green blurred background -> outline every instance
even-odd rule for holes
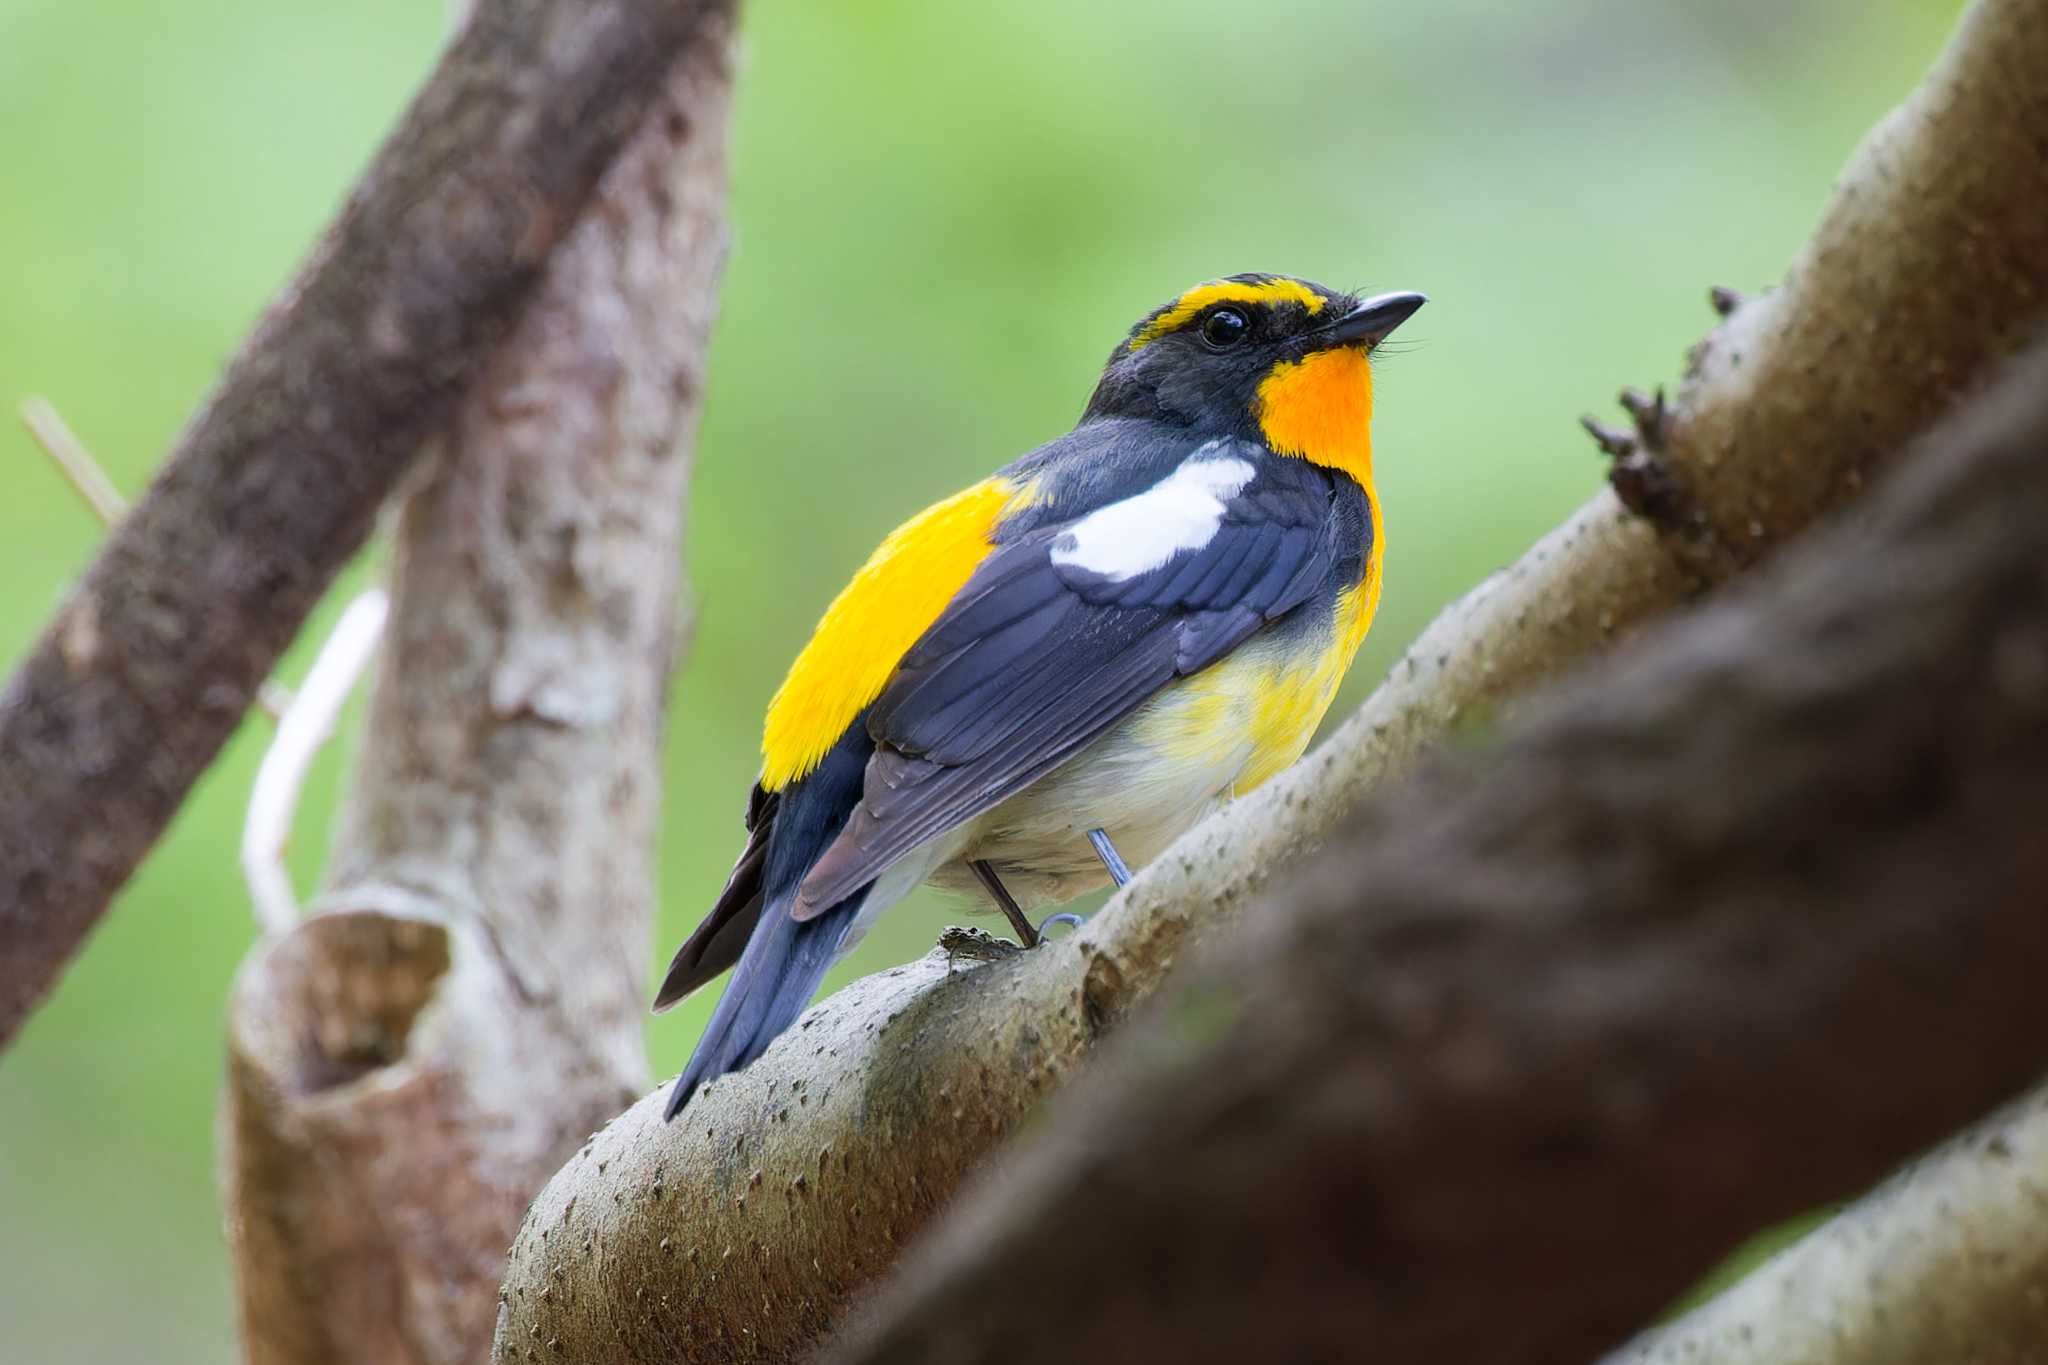
[[[734,852],[762,706],[820,609],[879,536],[905,514],[1071,424],[1113,339],[1139,314],[1197,279],[1254,268],[1433,296],[1380,371],[1377,441],[1391,550],[1380,622],[1332,719],[1345,714],[1440,604],[1519,551],[1596,487],[1602,466],[1572,420],[1626,383],[1663,380],[1708,322],[1705,287],[1774,280],[1810,227],[1849,149],[1923,71],[1959,10],[1958,0],[1432,0],[934,5],[899,0],[764,0],[747,8],[734,157],[736,237],[701,437],[688,557],[698,612],[694,645],[677,679],[662,857],[661,959],[717,891]],[[436,54],[446,7],[435,0],[0,1],[0,400],[50,396],[126,490],[137,490],[269,294],[292,268]],[[211,1155],[224,991],[254,932],[234,857],[243,803],[269,724],[249,722],[48,1004],[0,1062],[0,1353],[13,1360],[223,1360],[232,1328]],[[100,534],[17,427],[0,437],[0,661],[20,655]],[[927,897],[900,909],[848,965],[856,973],[920,953],[957,909]],[[341,744],[313,783],[292,857],[303,888],[317,880]],[[650,1032],[658,1072],[680,1067],[709,1003],[703,996]]]

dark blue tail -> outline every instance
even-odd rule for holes
[[[862,713],[812,773],[786,787],[779,795],[760,875],[761,913],[695,1051],[672,1091],[664,1116],[672,1119],[702,1083],[747,1065],[798,1018],[820,983],[868,893],[867,887],[801,924],[789,912],[805,875],[837,837],[860,799],[865,768],[874,747],[866,732]]]
[[[703,1082],[748,1065],[800,1016],[821,982],[866,893],[862,893],[808,921],[798,923],[789,912],[794,889],[764,906],[759,922],[719,1000],[692,1057],[676,1083],[665,1110],[665,1118],[673,1118]]]

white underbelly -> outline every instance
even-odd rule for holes
[[[1250,726],[1229,713],[1234,707],[1175,692],[1149,703],[1052,773],[975,820],[931,880],[947,888],[983,895],[967,864],[971,859],[989,862],[1012,895],[1027,908],[1060,903],[1108,884],[1110,878],[1087,838],[1094,829],[1104,829],[1126,863],[1134,869],[1148,863],[1226,799],[1255,750]]]

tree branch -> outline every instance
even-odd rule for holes
[[[382,589],[372,588],[356,596],[340,615],[330,636],[322,643],[299,688],[279,716],[277,730],[252,782],[239,856],[259,927],[270,934],[287,932],[296,926],[301,912],[284,862],[304,784],[316,755],[332,737],[342,710],[381,646],[390,602]]]
[[[388,643],[325,891],[307,922],[257,945],[231,997],[223,1172],[245,1354],[253,1362],[471,1362],[490,1335],[505,1248],[532,1193],[594,1127],[646,1086],[644,1007],[663,712],[675,645],[684,495],[725,237],[724,199],[730,20],[709,14],[571,234],[555,252],[531,304],[469,392],[399,511]]]
[[[1664,524],[1691,562],[1718,576],[1752,563],[1810,520],[1810,508],[1840,500],[1904,448],[1901,436],[1918,434],[1998,372],[2001,363],[2039,335],[2048,305],[2048,215],[2042,212],[2041,146],[2048,130],[2048,4],[2041,0],[1977,0],[1913,97],[1874,127],[1847,167],[1827,213],[1777,291],[1736,309],[1694,354],[1691,375],[1663,420],[1637,420],[1655,488],[1665,489]],[[1745,478],[1715,477],[1730,462],[1746,466]]]
[[[1440,615],[1360,711],[1302,763],[1187,835],[1077,936],[1026,958],[968,970],[939,954],[837,993],[744,1073],[706,1088],[674,1127],[662,1126],[655,1096],[624,1114],[544,1190],[513,1249],[496,1353],[504,1361],[553,1339],[569,1350],[670,1360],[720,1360],[740,1343],[770,1359],[798,1353],[831,1329],[856,1291],[872,1281],[1102,1033],[1155,987],[1172,963],[1263,893],[1272,876],[1316,847],[1369,789],[1407,768],[1424,746],[1592,653],[1745,560],[1699,555],[1604,492],[1517,562]],[[1862,234],[1844,247],[1803,258],[1806,284],[1743,307],[1743,325],[1761,334],[1783,328],[1816,349],[1774,358],[1790,397],[1773,407],[1789,425],[1746,429],[1753,443],[1702,452],[1675,440],[1660,459],[1693,490],[1767,484],[1781,491],[1764,542],[1812,522],[1858,491],[1862,479],[1821,436],[1845,424],[1858,430],[1857,459],[1880,460],[1917,434],[1929,413],[1891,402],[1863,414],[1864,379],[1834,372],[1835,337],[1791,325],[1801,298],[1850,296],[1859,280],[1901,274],[1925,285],[1990,250],[1981,241],[1899,232]],[[2039,164],[2019,139],[1981,137],[1971,118],[2025,116],[2031,134],[2048,141],[2029,67],[2001,49],[2040,54],[2040,0],[1987,0],[1974,11],[1928,84],[1892,116],[1845,176],[1827,222],[1848,212],[1909,219],[1924,206],[1894,180],[1896,148],[1966,160],[1990,145],[2006,160],[1983,162],[1982,179],[2037,177]],[[1970,333],[1979,299],[1935,290],[1927,307],[1968,303],[1927,330],[1926,364],[1955,377],[1955,392],[1978,382],[1997,353]],[[1993,310],[2007,333],[2048,316],[2048,289],[2018,287]],[[1717,404],[1743,401],[1735,386],[1703,382],[1686,387],[1675,407],[1706,430]],[[2048,243],[2021,232],[2008,274],[2048,280]],[[1793,482],[1781,469],[1803,458],[1829,462],[1833,477]],[[1950,90],[1956,85],[1982,86],[1963,117]]]
[[[2048,844],[2048,558],[2048,350],[1940,436],[1851,526],[1787,561],[1768,585],[1675,625],[1535,707],[1487,753],[1444,764],[1369,803],[1224,952],[1212,953],[1058,1102],[1042,1128],[920,1244],[834,1360],[842,1364],[1076,1358],[1333,1359],[1366,1342],[1388,1360],[1568,1362],[1647,1320],[1741,1235],[1860,1184],[2039,1074],[2048,1038]],[[1014,1290],[1018,1267],[1059,1266],[1059,1311]]]
[[[320,244],[236,357],[149,491],[118,529],[0,695],[0,1045],[42,996],[245,712],[252,695],[336,572],[363,542],[376,510],[517,316],[555,244],[570,227],[623,139],[639,124],[678,51],[725,0],[499,0],[463,30]]]
[[[2043,1190],[2048,1188],[2048,1088],[2039,1090],[1942,1146],[1712,1300],[1674,1323],[1646,1334],[1609,1358],[1609,1365],[1943,1365],[2036,1359],[2048,1337],[2048,1221],[2042,1217]]]

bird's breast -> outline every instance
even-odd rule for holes
[[[1231,768],[1223,796],[1237,796],[1257,788],[1301,756],[1328,710],[1364,634],[1355,622],[1370,609],[1355,588],[1289,626],[1258,636],[1210,667],[1170,685],[1131,719],[1135,742],[1161,755],[1166,763],[1206,770],[1217,765]]]
[[[1369,615],[1372,596],[1363,583],[1270,628],[1204,670],[1173,682],[1063,766],[978,819],[961,843],[940,883],[966,890],[974,886],[964,860],[982,858],[993,864],[1010,891],[1029,906],[1061,902],[1106,882],[1085,836],[1090,829],[1105,829],[1132,867],[1148,862],[1223,801],[1252,790],[1294,762],[1303,753],[1328,709],[1364,633],[1359,619]]]

